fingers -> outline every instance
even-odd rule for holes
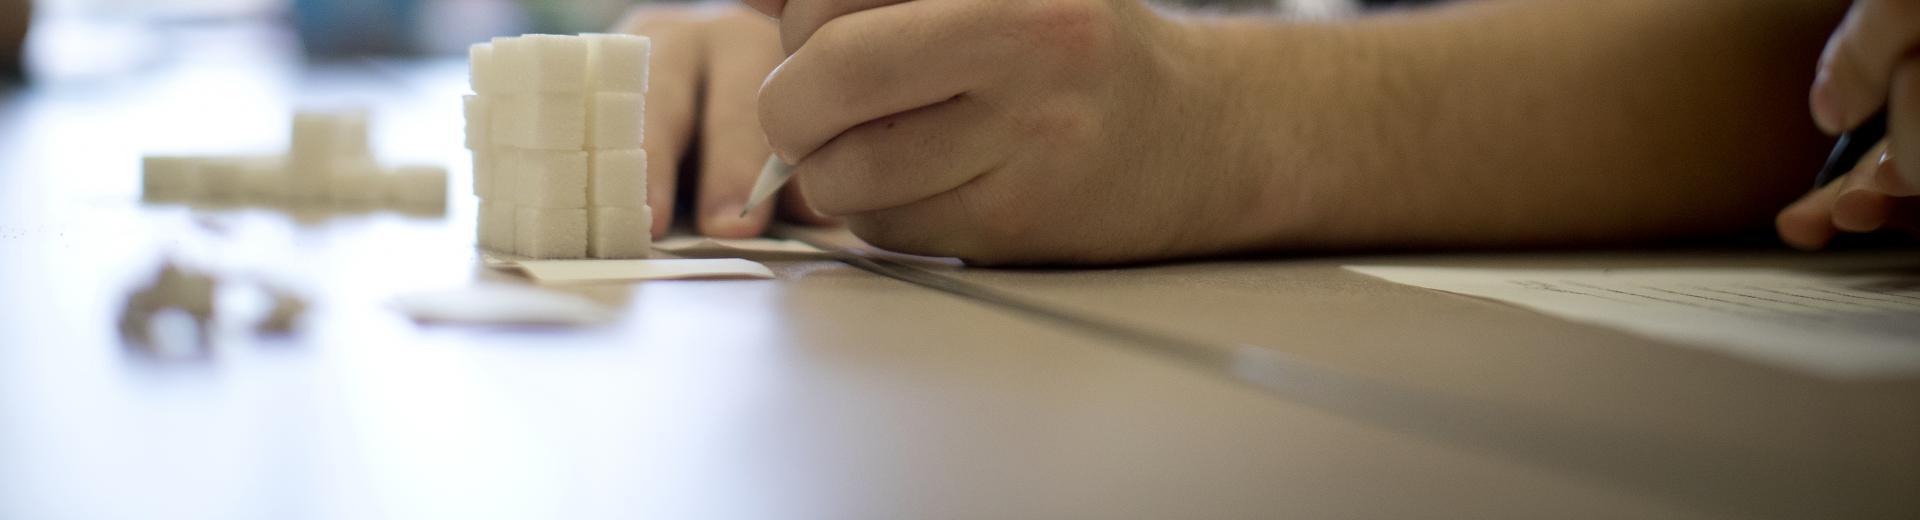
[[[998,121],[991,109],[975,98],[965,96],[935,105],[871,121],[847,130],[795,166],[795,178],[815,208],[828,215],[848,215],[905,205],[955,189],[1006,160],[1006,150],[1013,149],[1004,137],[1013,133]]]
[[[913,2],[853,13],[829,21],[769,77],[760,94],[760,119],[775,153],[792,165],[847,129],[878,118],[939,103],[998,82],[1021,57],[1020,47],[1000,22],[1006,15],[1004,5],[978,2]]]
[[[1839,231],[1832,225],[1832,201],[1837,195],[1839,186],[1837,182],[1824,188],[1810,192],[1783,210],[1776,218],[1776,228],[1781,239],[1790,246],[1805,251],[1814,251],[1825,247]]]
[[[1852,171],[1826,186],[1812,191],[1783,210],[1776,218],[1776,230],[1783,241],[1796,249],[1811,251],[1823,248],[1839,233],[1835,220],[1835,205],[1842,192],[1851,187],[1857,187],[1860,179],[1872,177],[1875,169],[1881,166],[1886,147],[1885,143],[1881,143],[1856,165]]]
[[[1836,182],[1840,186],[1832,204],[1831,220],[1833,227],[1842,232],[1863,233],[1875,231],[1885,225],[1892,212],[1892,198],[1873,187],[1876,171],[1889,166],[1874,156],[1869,163]]]
[[[771,205],[763,205],[742,219],[740,214],[769,152],[766,139],[760,128],[756,108],[759,85],[782,58],[777,47],[777,30],[772,21],[756,16],[733,16],[714,20],[707,31],[708,77],[702,128],[697,226],[701,234],[721,238],[745,238],[759,235],[765,230],[773,212]]]
[[[883,249],[917,255],[941,257],[960,257],[1002,246],[974,233],[968,233],[970,217],[978,214],[968,207],[967,195],[962,189],[943,193],[917,203],[846,217],[849,229],[866,242]],[[990,263],[988,258],[962,258],[970,263]]]
[[[778,209],[782,219],[803,224],[819,226],[831,226],[840,224],[842,220],[821,213],[814,209],[797,185],[790,185],[782,189]]]
[[[796,3],[787,3],[783,7],[785,11],[774,15],[780,18],[781,38],[783,47],[788,54],[795,52],[829,21],[852,13],[900,3],[909,0],[803,0]],[[764,3],[771,0],[758,0]]]
[[[1913,53],[1920,41],[1920,3],[1907,0],[1864,0],[1853,9],[1829,43],[1821,59],[1811,97],[1815,120],[1825,132],[1836,135],[1857,126],[1884,106],[1896,67]]]
[[[1883,192],[1893,197],[1909,197],[1920,196],[1920,183],[1914,183],[1903,178],[1898,172],[1896,158],[1889,154],[1884,154],[1881,158],[1881,165],[1875,169],[1875,186]]]
[[[643,8],[634,11],[620,26],[623,32],[648,36],[653,39],[651,78],[652,86],[644,121],[646,140],[643,146],[648,155],[648,202],[653,212],[652,236],[663,237],[673,222],[677,167],[689,145],[695,123],[696,107],[695,91],[700,81],[703,42],[695,26],[661,10]]]
[[[1920,60],[1910,60],[1898,66],[1891,85],[1892,91],[1889,97],[1888,138],[1891,143],[1889,149],[1893,157],[1920,158]],[[1909,186],[1920,186],[1920,161],[1897,161],[1886,166],[1892,170]],[[1911,23],[1920,27],[1920,18]]]

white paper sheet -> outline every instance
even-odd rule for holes
[[[617,316],[614,312],[580,296],[527,287],[508,285],[482,285],[471,287],[407,294],[394,298],[391,303],[394,308],[418,322],[487,325],[582,326],[613,321]]]
[[[1469,269],[1373,266],[1347,266],[1349,270],[1403,284],[1502,301],[1573,321],[1615,328],[1650,337],[1701,347],[1737,357],[1830,376],[1853,377],[1896,377],[1920,374],[1920,273],[1835,274],[1755,269],[1538,270]]]
[[[667,237],[655,242],[653,246],[656,250],[683,256],[737,256],[745,254],[815,255],[827,254],[826,251],[806,243],[795,240],[761,238],[747,239],[720,239],[691,236]]]
[[[763,264],[742,259],[649,259],[645,260],[522,260],[513,264],[541,283],[579,283],[706,279],[774,279],[774,274]]]

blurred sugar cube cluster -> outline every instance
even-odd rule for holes
[[[153,204],[185,204],[203,207],[256,207],[287,210],[326,209],[345,211],[389,210],[422,215],[445,215],[447,204],[447,173],[443,167],[426,165],[382,166],[370,153],[367,118],[365,111],[310,111],[294,115],[291,144],[286,154],[274,156],[148,156],[143,159],[143,200]]]

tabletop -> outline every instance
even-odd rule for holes
[[[977,269],[937,260],[898,258],[919,279],[894,278],[834,259],[769,259],[776,280],[654,282],[558,288],[620,309],[614,323],[578,328],[469,327],[413,323],[389,305],[396,294],[527,280],[482,267],[472,243],[474,209],[460,147],[461,64],[452,58],[301,64],[271,45],[222,47],[116,78],[66,78],[4,93],[0,112],[0,518],[886,518],[909,517],[1220,518],[1539,517],[1612,518],[1915,517],[1920,502],[1920,379],[1845,380],[1821,377],[1541,315],[1494,302],[1392,284],[1341,270],[1350,263],[1473,266],[1915,266],[1913,250],[1803,256],[1768,250],[1513,253],[1233,259],[1107,269]],[[445,219],[378,213],[305,220],[257,210],[199,210],[139,203],[141,153],[252,153],[280,146],[293,107],[349,104],[374,107],[377,151],[384,157],[449,164],[455,196]],[[197,258],[228,274],[296,286],[315,303],[295,335],[263,337],[227,323],[215,329],[213,356],[160,358],[125,345],[113,325],[128,294],[168,258]],[[1284,384],[1257,386],[1192,361],[1182,353],[1225,344],[1282,355],[1292,370]],[[862,249],[841,230],[793,230],[794,237]]]

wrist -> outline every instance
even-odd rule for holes
[[[1293,22],[1270,18],[1176,18],[1190,44],[1200,99],[1209,100],[1204,133],[1211,137],[1213,163],[1194,173],[1211,175],[1216,194],[1207,206],[1218,212],[1218,252],[1320,249],[1358,246],[1373,225],[1369,213],[1352,211],[1369,187],[1363,172],[1379,170],[1381,155],[1374,152],[1382,142],[1384,126],[1365,119],[1382,111],[1368,105],[1390,104],[1375,77],[1384,69],[1348,24]]]

